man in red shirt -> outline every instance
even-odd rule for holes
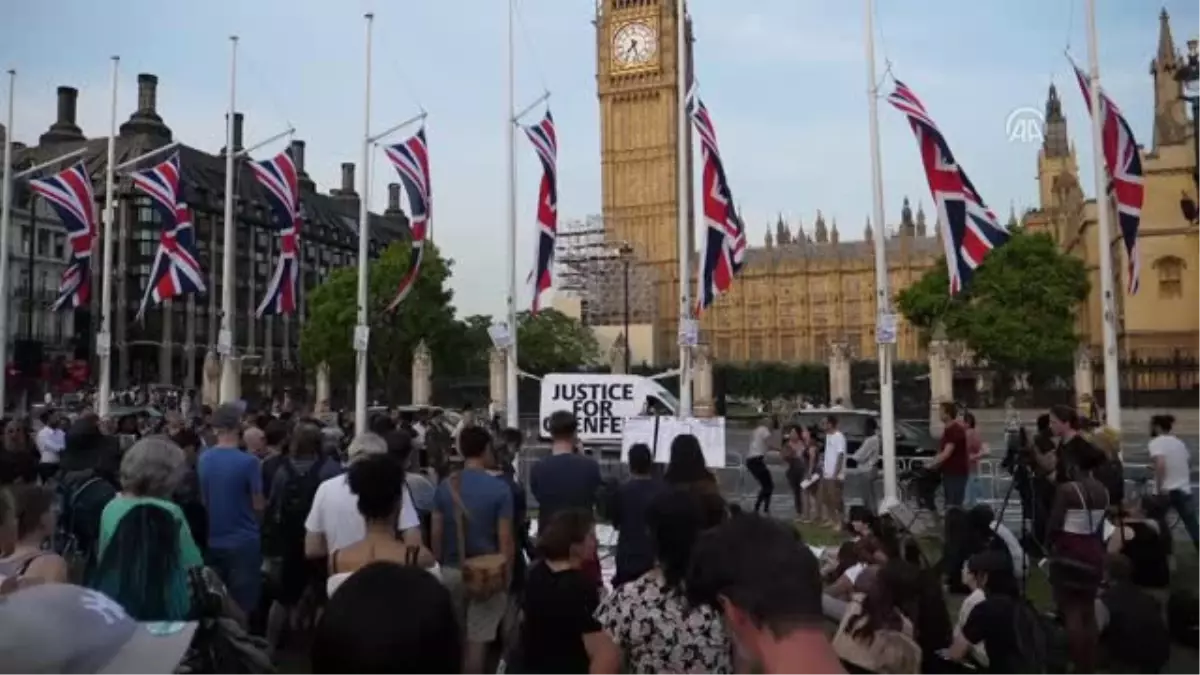
[[[939,451],[929,467],[941,470],[946,508],[962,506],[970,470],[966,431],[964,426],[957,418],[957,407],[954,402],[945,401],[940,404],[940,417],[944,425],[944,429],[939,445]]]

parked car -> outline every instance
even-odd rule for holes
[[[819,427],[827,416],[832,415],[838,420],[838,427],[846,437],[848,452],[856,452],[865,438],[866,419],[870,417],[878,420],[878,411],[855,409],[807,409],[796,412],[791,419],[791,425],[815,426]],[[895,420],[896,452],[898,457],[931,457],[936,454],[937,441],[928,431],[901,420]]]

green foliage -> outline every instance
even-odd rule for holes
[[[547,373],[576,371],[579,367],[595,365],[600,357],[598,344],[592,331],[578,321],[553,308],[540,310],[535,316],[527,311],[518,314],[518,361],[522,370],[539,375]]]
[[[461,353],[466,337],[463,325],[457,321],[451,301],[454,294],[446,286],[454,262],[442,258],[435,245],[426,242],[421,272],[412,290],[394,313],[385,311],[410,264],[410,246],[406,241],[393,243],[378,259],[369,262],[368,307],[370,327],[369,376],[373,390],[385,389],[392,395],[388,385],[409,381],[413,350],[423,338],[430,349],[435,367],[450,375],[462,362]],[[300,337],[300,356],[306,366],[312,368],[323,361],[328,362],[334,382],[353,381],[355,357],[352,341],[357,311],[357,267],[344,267],[332,271],[325,282],[311,291],[307,320]]]
[[[916,283],[897,295],[899,311],[921,331],[923,340],[928,340],[939,321],[944,327],[948,338],[962,342],[997,371],[1010,373],[1025,372],[1040,378],[1060,373],[1070,364],[1079,340],[1075,332],[1075,310],[1087,298],[1090,287],[1085,267],[1081,260],[1061,252],[1050,236],[1017,230],[1007,244],[993,251],[976,272],[966,290],[951,298],[944,261],[939,262]]]
[[[423,338],[431,353],[435,375],[485,377],[491,341],[487,331],[493,319],[485,315],[473,315],[457,321],[452,303],[453,293],[447,286],[454,261],[441,258],[438,248],[427,241],[421,272],[412,290],[394,313],[385,311],[410,264],[410,248],[407,242],[396,242],[370,263],[368,280],[370,333],[369,374],[372,391],[391,397],[403,397],[411,374],[412,353]],[[355,361],[352,340],[357,311],[357,266],[334,269],[323,283],[311,291],[307,321],[301,332],[300,355],[305,366],[314,368],[323,361],[329,364],[333,382],[353,382]],[[522,369],[538,374],[575,369],[598,362],[599,351],[595,337],[583,324],[553,309],[545,309],[535,317],[524,311],[518,317],[519,358]]]
[[[721,382],[727,395],[737,397],[749,397],[769,400],[779,397],[791,397],[801,395],[820,398],[827,397],[829,385],[829,372],[827,364],[815,363],[770,363],[720,364],[715,365],[714,377]]]

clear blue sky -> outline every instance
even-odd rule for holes
[[[340,162],[361,160],[364,10],[376,12],[373,114],[377,131],[427,108],[437,241],[458,262],[453,285],[461,314],[502,311],[505,262],[505,0],[208,0],[201,2],[59,0],[13,3],[0,27],[0,67],[19,69],[15,137],[30,143],[54,120],[54,87],[66,83],[80,88],[79,121],[88,136],[104,136],[108,127],[109,55],[122,56],[120,119],[134,109],[137,72],[159,74],[159,110],[179,138],[212,151],[223,145],[223,119],[228,99],[228,34],[240,34],[239,108],[245,112],[247,142],[272,135],[293,122],[308,145],[308,169],[322,190],[337,186]],[[730,181],[756,244],[778,212],[811,226],[817,210],[837,219],[844,238],[859,238],[870,204],[862,2],[831,0],[692,0],[698,78],[717,127]],[[1088,189],[1092,185],[1085,109],[1062,52],[1068,44],[1081,63],[1087,59],[1082,0],[1015,0],[965,3],[951,0],[878,0],[877,54],[922,97],[984,197],[999,214],[1036,204],[1036,144],[1010,143],[1004,124],[1012,110],[1043,107],[1048,83],[1058,83]],[[548,87],[559,131],[560,221],[599,211],[599,128],[595,90],[594,0],[519,0],[517,99],[530,100]],[[1159,3],[1123,0],[1098,0],[1102,82],[1130,119],[1140,142],[1149,145],[1152,104],[1149,64],[1157,43]],[[884,103],[880,110],[887,221],[895,223],[904,195],[931,208],[914,140],[903,118]],[[521,278],[532,263],[537,171],[535,155],[524,138],[518,138]],[[1196,34],[1200,18],[1195,0],[1165,0],[1178,48]],[[394,171],[378,156],[373,205],[380,208]]]

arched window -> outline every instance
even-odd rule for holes
[[[1186,268],[1186,262],[1181,258],[1174,256],[1165,256],[1159,258],[1152,264],[1157,273],[1159,297],[1163,299],[1173,299],[1182,297],[1182,288],[1184,272]]]

